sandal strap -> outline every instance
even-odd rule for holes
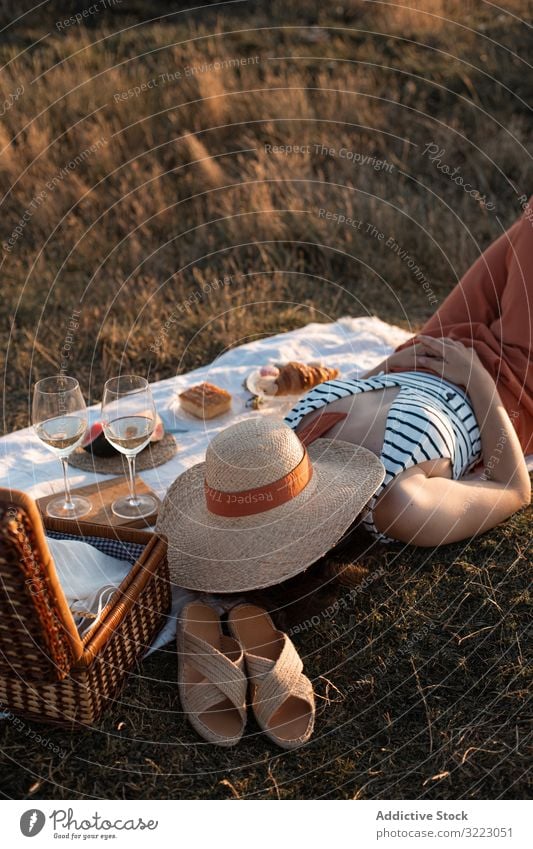
[[[182,660],[194,668],[207,680],[187,686],[186,709],[192,713],[203,713],[227,697],[239,711],[245,711],[247,680],[244,671],[244,659],[239,645],[231,638],[223,637],[221,644],[223,651],[220,651],[210,644],[195,635],[185,632],[183,638],[183,651]],[[236,649],[240,653],[237,660],[233,661],[222,652]]]
[[[286,634],[281,634],[283,641],[283,647],[276,661],[248,653],[246,654],[246,662],[250,678],[255,688],[254,703],[254,710],[260,724],[266,726],[274,714],[290,696],[295,696],[313,704],[312,686],[308,678],[302,674],[303,664],[293,643]]]
[[[221,690],[218,686],[207,681],[187,685],[184,703],[184,707],[188,714],[199,716],[204,713],[210,712],[226,698],[225,694]],[[231,703],[244,719],[246,707],[234,702],[231,698]]]

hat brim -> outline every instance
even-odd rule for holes
[[[208,512],[204,492],[205,462],[195,465],[178,477],[169,489],[159,512],[156,530],[167,537],[169,570],[172,582],[187,589],[216,593],[241,592],[268,587],[282,582],[300,573],[330,550],[340,538],[370,499],[384,479],[385,469],[377,456],[365,448],[338,440],[318,439],[307,449],[314,469],[312,479],[300,494],[288,502],[262,513],[236,518],[222,517]]]

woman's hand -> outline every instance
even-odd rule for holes
[[[419,365],[431,369],[448,381],[466,388],[473,382],[493,383],[492,378],[481,362],[474,348],[468,347],[456,340],[446,337],[436,338],[422,335],[417,337],[417,349],[416,360]]]
[[[363,375],[365,378],[393,368],[404,371],[414,371],[421,367],[429,369],[450,382],[468,389],[469,385],[489,385],[494,389],[494,381],[483,365],[474,348],[467,347],[460,342],[447,337],[433,337],[422,335],[418,335],[415,342],[391,354],[378,366]]]

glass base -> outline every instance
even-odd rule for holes
[[[116,500],[111,504],[112,511],[117,517],[130,519],[144,518],[153,514],[157,511],[158,503],[156,499],[149,495],[137,495],[135,500],[128,496]]]
[[[80,496],[73,496],[68,504],[63,496],[49,502],[46,509],[47,515],[54,518],[67,519],[76,519],[85,516],[91,512],[92,508],[91,502],[87,499]]]

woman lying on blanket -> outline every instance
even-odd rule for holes
[[[480,256],[421,332],[404,344],[376,368],[355,380],[331,380],[308,393],[288,414],[285,421],[298,433],[309,432],[365,446],[380,457],[386,469],[385,479],[358,519],[376,539],[434,546],[466,539],[491,529],[530,502],[531,490],[524,454],[533,453],[533,214],[533,198],[522,217]]]
[[[275,607],[287,608],[297,579],[299,597],[314,598],[315,593],[302,591],[302,573],[335,545],[350,526],[363,524],[376,538],[432,547],[472,537],[497,525],[530,501],[530,481],[523,453],[533,452],[533,371],[532,367],[533,231],[527,208],[523,217],[480,257],[421,332],[361,379],[325,381],[300,400],[282,422],[252,416],[218,433],[208,447],[205,461],[187,470],[171,486],[159,513],[157,530],[167,535],[169,571],[175,585],[210,593],[251,593],[278,586],[282,595]],[[283,749],[301,745],[312,734],[315,709],[311,682],[302,673],[302,662],[289,638],[277,630],[264,610],[249,603],[232,608],[228,620],[232,638],[224,643],[218,614],[209,606],[195,602],[185,608],[178,631],[179,678],[183,707],[197,731],[210,741],[230,746],[241,737],[245,720],[246,669],[252,684],[253,706],[259,726]]]
[[[533,370],[531,362],[533,321],[533,225],[526,213],[479,258],[419,334],[400,347],[378,367],[359,379],[326,381],[305,395],[281,422],[253,416],[220,432],[208,447],[205,460],[183,473],[172,485],[159,512],[157,529],[168,536],[170,573],[176,585],[208,592],[240,592],[274,586],[296,576],[335,546],[351,526],[364,527],[377,539],[432,547],[473,537],[497,525],[530,501],[530,481],[523,454],[533,453]]]

